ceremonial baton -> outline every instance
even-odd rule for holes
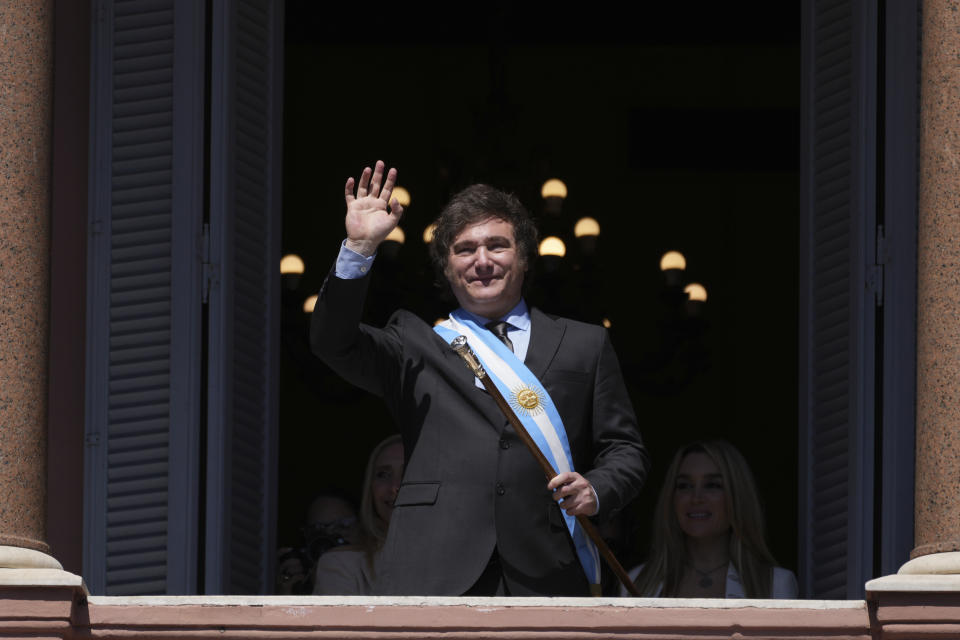
[[[466,337],[462,335],[451,341],[451,347],[457,352],[494,400],[517,434],[537,461],[549,482],[558,474],[536,444],[497,387],[486,373],[482,365],[470,347]],[[590,520],[586,516],[576,515],[577,521],[593,542],[604,559],[630,594],[636,597],[642,596],[635,585]]]

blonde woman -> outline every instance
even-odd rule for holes
[[[647,562],[629,572],[642,595],[650,597],[740,598],[796,598],[798,591],[796,579],[792,572],[777,566],[765,542],[763,517],[756,485],[746,461],[736,448],[721,439],[694,443],[679,450],[669,466],[655,512],[651,549]]]
[[[382,441],[371,453],[365,472],[359,517],[360,523],[360,544],[333,548],[318,559],[313,593],[317,595],[369,595],[377,578],[377,566],[393,510],[393,505],[402,479],[404,462],[404,451],[399,435],[394,435]]]

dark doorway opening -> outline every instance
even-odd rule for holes
[[[799,2],[756,2],[638,7],[630,18],[618,7],[592,7],[589,14],[545,4],[425,5],[389,10],[387,3],[367,4],[359,15],[344,6],[287,0],[283,252],[300,254],[307,266],[303,278],[284,292],[280,390],[279,543],[295,547],[306,505],[321,488],[335,486],[358,497],[367,452],[393,429],[388,414],[377,400],[343,382],[309,354],[303,299],[318,290],[343,239],[343,182],[380,157],[397,168],[413,200],[402,222],[407,241],[394,257],[379,256],[367,310],[368,322],[381,323],[400,305],[431,321],[451,308],[436,297],[421,233],[450,195],[468,184],[484,181],[515,192],[540,220],[542,234],[562,236],[569,250],[559,265],[538,264],[531,302],[550,312],[609,325],[653,463],[650,482],[630,514],[624,564],[641,560],[647,543],[649,519],[665,467],[677,446],[700,437],[723,436],[744,451],[762,488],[771,548],[781,565],[797,569],[797,287],[800,29]],[[682,251],[688,264],[681,282],[700,282],[709,296],[699,315],[691,317],[659,269],[660,257],[668,250]],[[563,179],[569,191],[559,215],[550,214],[539,188],[549,178]],[[592,254],[573,237],[573,223],[584,215],[598,220],[601,231]]]

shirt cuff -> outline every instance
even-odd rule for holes
[[[368,257],[360,254],[346,247],[344,240],[337,258],[335,268],[335,276],[341,279],[357,279],[365,276],[369,271],[375,258],[376,254]]]
[[[600,510],[599,497],[596,490],[591,483],[590,487],[592,492],[593,492],[596,505],[596,510],[591,516],[595,516],[599,514]]]

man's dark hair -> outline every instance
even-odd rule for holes
[[[447,282],[445,272],[451,247],[455,239],[465,227],[492,218],[499,218],[513,225],[517,255],[523,262],[524,267],[529,267],[535,258],[538,240],[538,232],[529,213],[516,196],[484,184],[477,184],[466,188],[455,195],[444,208],[436,221],[436,226],[430,248],[431,259],[435,268],[438,282],[445,286]]]

